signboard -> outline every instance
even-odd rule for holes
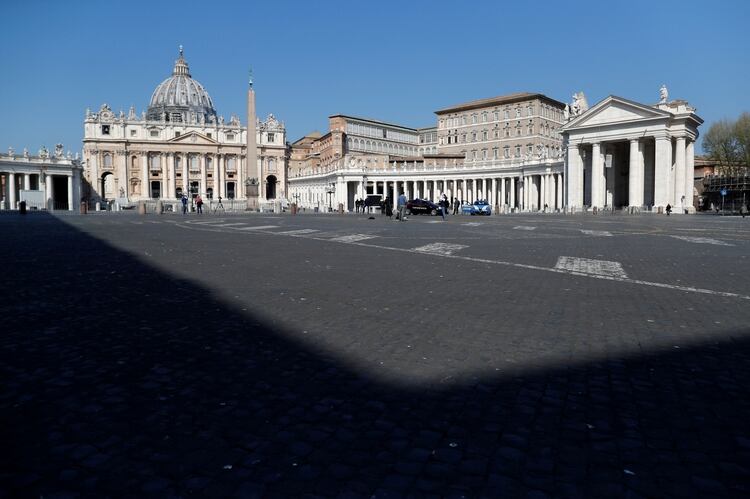
[[[727,189],[721,189],[720,193],[722,197],[723,196],[726,196],[728,192]]]

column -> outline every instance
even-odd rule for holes
[[[687,203],[685,190],[686,184],[685,166],[686,167],[686,137],[679,137],[676,139],[675,162],[674,200],[674,204],[683,211]]]
[[[174,166],[175,164],[175,156],[171,153],[166,153],[166,169],[168,177],[167,194],[173,201],[176,197],[176,171]]]
[[[219,182],[219,163],[222,161],[223,155],[218,153],[213,164],[212,181],[213,179],[213,198],[218,200],[219,190],[218,186]],[[257,188],[259,189],[262,187],[258,184]]]
[[[9,201],[11,210],[16,209],[16,182],[15,173],[9,171],[8,176]]]
[[[557,174],[557,195],[555,207],[557,210],[561,210],[564,206],[564,202],[563,198],[564,192],[563,186],[564,180],[564,174]]]
[[[141,153],[141,180],[142,184],[141,195],[141,200],[149,199],[150,195],[149,174],[150,165],[148,153]]]
[[[689,213],[694,213],[695,210],[694,205],[694,195],[693,197],[694,189],[694,141],[690,140],[687,144],[686,148],[685,179],[685,190],[686,206],[685,206]]]
[[[605,196],[604,198],[605,181],[604,170],[601,151],[601,143],[594,143],[592,146],[592,164],[591,193],[592,207],[602,208],[604,206]]]
[[[501,178],[499,179],[500,183],[500,199],[498,203],[497,203],[501,210],[503,209],[506,204],[506,180],[505,178]]]
[[[546,203],[547,195],[547,175],[539,175],[540,190],[540,194],[539,209],[543,210]]]
[[[201,154],[201,184],[199,192],[202,194],[200,195],[205,197],[207,188],[207,159],[208,155]],[[244,183],[238,182],[238,190],[241,191],[235,194],[244,193]],[[242,197],[244,198],[244,194]]]
[[[75,203],[75,211],[80,211],[81,193],[80,191],[81,187],[81,175],[82,171],[77,168],[73,168],[72,187],[72,193],[73,199]],[[126,194],[129,187],[126,181],[125,189],[126,187]]]
[[[74,201],[73,194],[73,176],[71,176],[73,175],[67,176],[67,181],[68,207],[68,211],[73,211]]]
[[[30,190],[30,174],[26,173],[24,174],[23,175],[23,180],[24,190]]]
[[[612,161],[609,168],[606,168],[606,162],[604,166],[606,190],[605,191],[605,206],[612,208],[614,207],[615,170],[616,155],[612,147]],[[606,158],[606,146],[602,152],[603,162]]]
[[[629,183],[628,188],[629,206],[634,207],[641,207],[644,203],[643,194],[644,196],[644,165],[642,159],[642,152],[638,139],[630,139],[629,162]]]
[[[568,209],[582,208],[584,197],[583,188],[583,164],[580,152],[580,146],[575,144],[569,144],[567,152],[567,168],[566,172],[567,186],[567,200],[566,205]]]
[[[511,177],[510,179],[510,183],[509,204],[511,208],[511,209],[515,208],[516,202],[516,177]]]
[[[550,211],[554,211],[555,205],[555,174],[547,174],[547,188],[546,203]]]
[[[672,150],[670,137],[663,136],[655,138],[655,153],[654,176],[654,207],[659,207],[663,208],[669,203],[669,173],[671,165]]]
[[[182,172],[182,183],[183,193],[188,196],[189,184],[188,179],[189,181],[188,164],[189,158],[187,154],[181,154]]]
[[[218,176],[216,180],[216,192],[215,196],[221,196],[223,199],[225,196],[225,170],[227,162],[227,155],[223,155],[221,163],[218,168]],[[263,179],[259,179],[259,183],[258,187],[260,194],[261,199],[263,199],[265,194],[265,185]]]
[[[45,186],[45,205],[48,210],[54,210],[54,205],[52,201],[52,194],[53,196],[52,187],[52,179],[50,175],[46,175]]]

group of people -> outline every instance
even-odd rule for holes
[[[194,201],[196,209],[196,213],[200,214],[204,213],[202,208],[204,203],[200,194],[195,196]],[[189,199],[188,197],[184,192],[181,197],[182,211],[183,215],[188,213]],[[221,196],[218,199],[220,206],[221,204]]]
[[[359,198],[355,199],[355,207],[356,213],[360,213],[371,212],[373,207],[369,204],[367,199],[357,199]]]

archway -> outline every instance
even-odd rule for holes
[[[116,197],[115,178],[114,174],[110,172],[105,172],[101,178],[101,184],[99,194],[102,199],[113,199]]]
[[[266,179],[266,199],[276,199],[276,188],[277,178],[273,175],[269,175]]]

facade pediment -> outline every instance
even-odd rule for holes
[[[630,123],[647,120],[662,119],[667,119],[672,115],[668,112],[614,96],[609,96],[579,116],[570,121],[562,127],[562,131],[569,131],[574,129],[587,127]]]
[[[216,145],[219,143],[215,140],[207,137],[203,135],[196,132],[191,132],[168,140],[169,143],[179,143],[201,145]]]

